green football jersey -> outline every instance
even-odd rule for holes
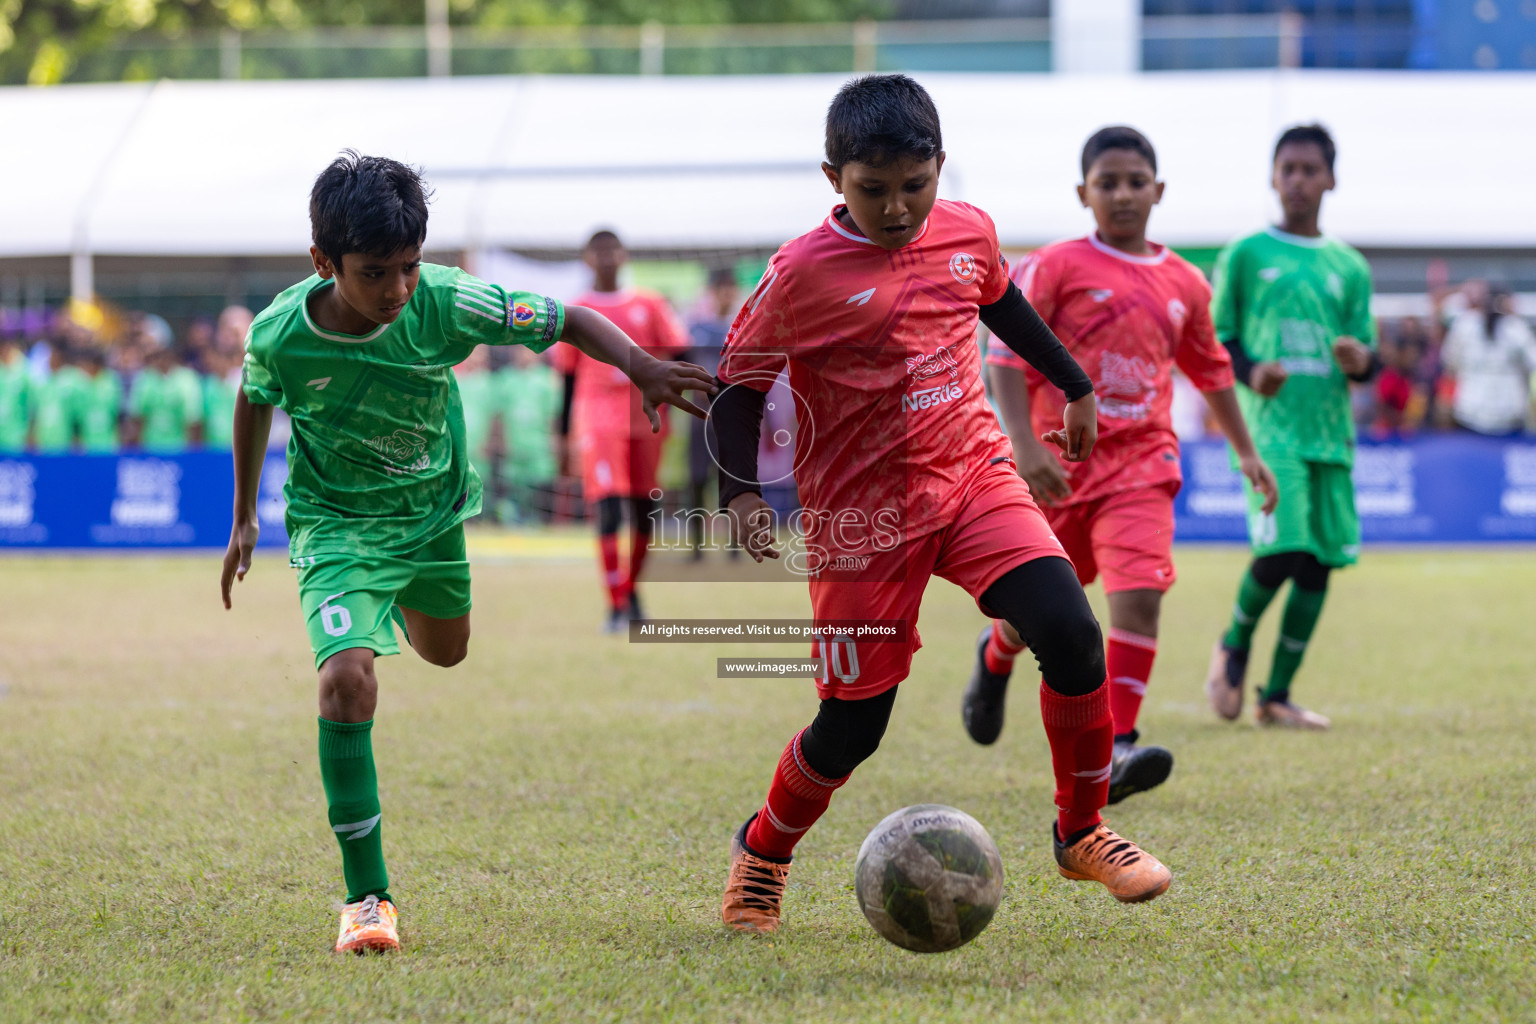
[[[239,378],[233,378],[206,373],[202,378],[203,402],[204,446],[212,449],[231,450],[233,438],[233,418],[237,395],[240,388]]]
[[[509,366],[496,373],[502,380],[502,415],[509,473],[524,481],[549,480],[555,478],[554,431],[562,399],[561,383],[553,370],[544,364],[523,369]]]
[[[184,452],[189,442],[188,428],[202,420],[203,408],[202,390],[197,374],[188,367],[178,366],[166,373],[153,369],[145,369],[135,378],[129,394],[129,413],[144,420],[139,444],[146,451],[160,453]]]
[[[1331,351],[1340,336],[1351,336],[1374,348],[1377,332],[1370,311],[1372,285],[1369,265],[1356,249],[1329,237],[1305,238],[1270,228],[1232,242],[1219,255],[1215,272],[1212,317],[1219,340],[1241,339],[1245,351],[1255,362],[1278,361],[1290,376],[1275,397],[1265,398],[1244,387],[1238,389],[1239,402],[1260,453],[1349,466],[1353,464],[1355,434],[1347,381]]]
[[[119,418],[122,402],[122,388],[120,376],[113,370],[103,367],[95,376],[87,375],[79,396],[80,404],[78,416],[81,445],[84,451],[94,453],[116,453],[120,446]]]
[[[33,385],[27,360],[23,357],[18,357],[9,363],[0,363],[0,452],[17,453],[26,449],[31,412],[31,400]]]
[[[282,293],[253,321],[246,345],[244,391],[250,401],[281,406],[293,419],[285,493],[291,554],[295,560],[328,553],[406,555],[480,510],[481,483],[469,465],[462,405],[452,370],[477,344],[524,344],[540,352],[555,342],[563,331],[566,310],[555,300],[525,292],[510,292],[451,267],[423,264],[417,289],[396,320],[359,337],[327,332],[313,323],[307,305],[310,294],[333,285],[315,275]]]
[[[66,365],[58,368],[36,386],[33,402],[33,439],[36,450],[43,453],[59,453],[69,451],[74,445],[78,413],[83,392],[88,381],[86,374],[77,366]]]

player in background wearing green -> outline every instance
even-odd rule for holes
[[[203,445],[212,450],[231,450],[233,442],[233,412],[240,389],[241,377],[241,357],[238,351],[231,352],[217,347],[209,350],[205,355],[206,372],[201,376]]]
[[[500,413],[503,430],[503,472],[511,502],[511,518],[521,521],[547,521],[552,507],[552,495],[558,470],[555,445],[563,401],[562,383],[552,367],[530,349],[512,349],[510,365],[494,372],[499,380]]]
[[[485,489],[493,499],[496,488],[495,465],[489,442],[497,411],[497,380],[488,369],[487,350],[476,348],[454,370],[462,404],[466,435],[466,449],[472,466]]]
[[[128,411],[131,418],[131,444],[151,453],[173,454],[185,451],[190,444],[200,442],[204,403],[203,388],[196,372],[181,364],[173,345],[164,345],[150,356],[149,365],[135,377],[129,392]]]
[[[657,362],[597,312],[565,307],[551,298],[489,285],[456,268],[421,263],[427,220],[426,192],[416,172],[395,161],[348,152],[319,174],[310,196],[314,275],[280,294],[251,325],[234,417],[235,519],[220,578],[224,604],[230,608],[233,582],[246,576],[258,537],[257,500],[274,405],[285,409],[293,421],[284,494],[291,555],[318,674],[320,771],[347,887],[337,951],[385,950],[399,947],[396,911],[383,858],[381,814],[370,736],[378,694],[374,657],[399,652],[392,621],[423,660],[447,668],[466,657],[470,630],[470,578],[462,523],[481,508],[481,484],[468,460],[461,402],[451,369],[480,344],[523,345],[540,351],[563,339],[594,358],[621,368],[639,390],[651,425],[659,430],[659,402],[704,414],[682,392],[714,389],[709,375],[691,364]]]
[[[75,448],[78,420],[87,378],[85,374],[74,362],[70,353],[58,342],[51,347],[49,375],[36,384],[31,404],[32,424],[32,446],[38,453],[53,454],[69,452]]]
[[[1357,250],[1320,232],[1319,217],[1324,195],[1334,188],[1335,143],[1325,128],[1307,124],[1282,133],[1274,149],[1272,185],[1281,200],[1282,224],[1231,242],[1217,260],[1212,313],[1217,335],[1231,354],[1243,413],[1260,453],[1278,479],[1279,504],[1265,515],[1261,496],[1245,480],[1250,538],[1255,557],[1242,580],[1228,629],[1217,642],[1205,686],[1210,705],[1222,719],[1239,717],[1252,636],[1259,620],[1288,578],[1292,585],[1284,607],[1268,682],[1259,692],[1255,718],[1261,724],[1326,730],[1329,719],[1290,702],[1291,685],[1322,611],[1331,570],[1356,563],[1361,537],[1351,474],[1356,443],[1347,382],[1368,380],[1379,368],[1370,305],[1372,282],[1368,264]]]
[[[92,348],[84,351],[80,358],[80,365],[85,377],[81,387],[78,420],[81,451],[96,454],[113,454],[120,450],[119,418],[122,406],[122,382],[118,373],[106,365],[105,355],[98,349]]]
[[[30,417],[30,406],[33,384],[27,359],[20,343],[14,338],[2,338],[0,342],[0,453],[12,454],[26,450]]]

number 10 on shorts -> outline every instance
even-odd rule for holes
[[[329,603],[343,596],[347,592],[339,592],[325,598],[319,609],[323,629],[328,635],[338,637],[346,635],[352,627],[352,619],[349,611],[344,607]]]

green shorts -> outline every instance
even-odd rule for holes
[[[1278,482],[1279,500],[1274,512],[1266,516],[1261,510],[1263,499],[1245,479],[1244,488],[1247,497],[1249,536],[1256,556],[1302,551],[1312,553],[1324,566],[1341,567],[1356,563],[1360,547],[1360,523],[1355,509],[1354,488],[1350,467],[1285,458],[1266,459]]]
[[[400,653],[391,619],[391,609],[397,604],[435,618],[450,619],[466,614],[471,609],[470,576],[463,524],[457,525],[403,557],[350,554],[324,554],[292,560],[298,571],[300,600],[317,667],[340,650],[365,647],[383,656]]]

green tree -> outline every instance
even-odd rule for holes
[[[216,50],[134,49],[135,41],[174,42],[197,30],[299,30],[321,26],[362,27],[421,24],[424,16],[424,0],[0,0],[0,82],[46,84],[75,80],[138,79],[160,75],[209,76],[218,74]],[[707,24],[848,21],[888,14],[890,0],[450,0],[450,19],[456,25],[501,28],[537,26],[624,25],[653,20],[668,24]]]

